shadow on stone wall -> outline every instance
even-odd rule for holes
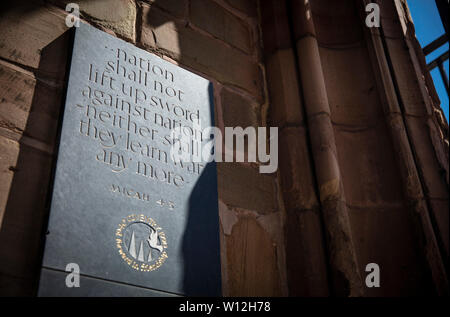
[[[218,201],[216,196],[209,197],[204,194],[212,191],[209,187],[214,186],[217,193],[217,179],[216,162],[211,162],[205,166],[189,197],[189,201],[188,218],[184,232],[183,237],[182,255],[184,263],[184,275],[183,284],[184,294],[191,296],[217,296],[222,293],[221,286],[219,229]],[[149,27],[156,28],[166,23],[173,23],[174,21],[170,19],[165,19],[165,15],[159,15],[157,20],[151,18],[151,7],[147,19],[150,23]],[[214,126],[215,119],[215,115],[213,84],[209,83],[209,99],[211,119],[211,125]],[[178,36],[178,47],[181,57],[187,45],[190,45],[184,37]],[[158,6],[161,1],[157,0],[152,4]],[[182,27],[175,23],[176,27]],[[212,216],[211,213],[217,213]]]
[[[67,62],[70,34],[66,32],[44,48],[41,52],[39,67],[34,72],[36,79],[33,96],[26,124],[19,141],[19,153],[16,165],[9,168],[14,174],[0,230],[0,296],[34,296],[36,292],[43,248],[44,229],[48,218],[48,207],[50,199],[53,167],[56,150],[55,144],[58,127],[58,120],[63,103],[63,83],[56,79],[63,79],[65,75],[65,68],[55,69],[55,65]],[[26,81],[29,85],[28,89],[33,89],[31,81]],[[30,14],[26,10],[23,14]]]

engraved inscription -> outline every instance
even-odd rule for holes
[[[161,207],[165,207],[171,210],[175,209],[176,205],[173,201],[163,198],[155,199],[155,195],[135,190],[129,187],[123,186],[116,184],[111,184],[109,188],[111,192],[127,198],[134,199],[141,201],[152,203],[153,201],[157,205]]]
[[[171,136],[171,131],[178,127],[184,133],[203,141],[200,126],[200,110],[194,105],[187,102],[189,94],[176,86],[177,80],[175,74],[144,58],[136,56],[121,48],[110,48],[111,55],[102,66],[90,62],[85,69],[85,84],[79,92],[83,101],[74,105],[79,111],[80,116],[78,128],[79,135],[97,142],[99,149],[92,157],[99,163],[105,166],[115,173],[130,171],[131,175],[143,176],[152,181],[180,188],[189,182],[189,175],[199,175],[204,167],[202,163],[176,163],[169,157],[171,145],[179,145],[180,150],[192,153],[196,152],[195,144],[183,144],[182,140]]]

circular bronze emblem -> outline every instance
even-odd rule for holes
[[[122,219],[116,231],[116,244],[119,253],[123,260],[130,266],[137,271],[148,272],[158,269],[164,263],[168,256],[166,250],[168,246],[165,234],[153,219],[144,215],[137,215],[133,214]]]

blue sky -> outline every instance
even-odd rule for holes
[[[423,47],[435,40],[445,32],[434,0],[408,0],[408,3],[415,26],[416,35],[422,47]],[[449,119],[449,99],[439,72],[437,67],[431,72],[437,92],[441,101],[441,106],[444,112],[448,122]],[[447,43],[426,57],[428,63],[449,49],[449,44]],[[449,61],[448,60],[443,64],[448,77],[449,71]]]

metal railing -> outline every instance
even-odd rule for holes
[[[441,18],[445,33],[435,40],[429,44],[424,47],[423,50],[425,56],[430,54],[443,45],[448,42],[449,37],[448,34],[448,20],[449,0],[435,0]],[[442,80],[446,89],[447,94],[449,97],[449,80],[444,68],[444,62],[449,59],[449,50],[448,50],[426,65],[430,73],[434,68],[438,67]]]
[[[447,51],[426,65],[430,73],[434,68],[438,67],[442,79],[448,95],[449,95],[449,80],[444,68],[444,62],[449,59],[449,49]],[[423,49],[424,54],[427,55],[433,52],[441,46],[448,42],[446,34],[443,35],[426,46]]]

